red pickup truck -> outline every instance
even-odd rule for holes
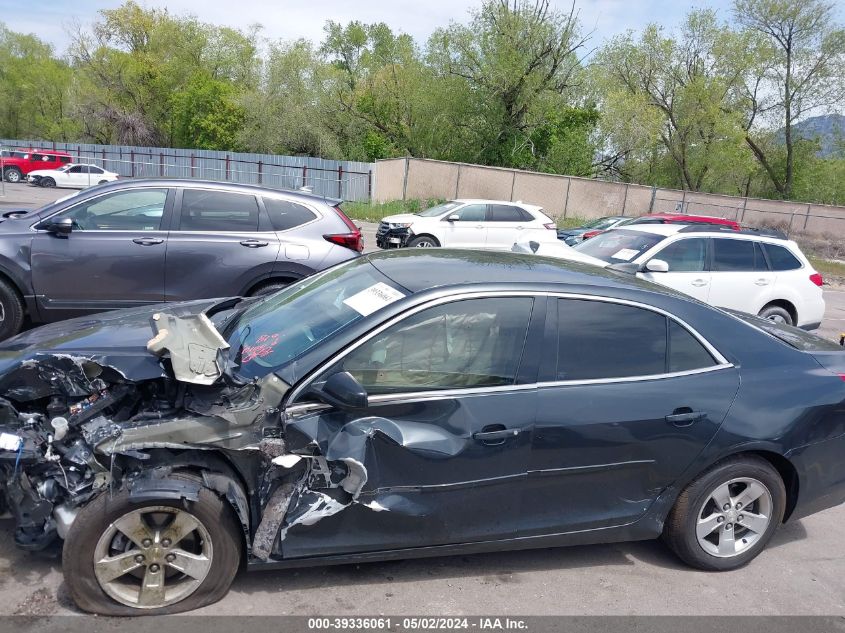
[[[2,162],[2,170],[3,176],[7,182],[14,183],[21,182],[29,172],[41,169],[55,169],[72,162],[72,158],[69,154],[52,150],[30,149],[5,149],[0,151],[0,162]]]

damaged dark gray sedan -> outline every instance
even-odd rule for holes
[[[122,311],[46,326],[11,339],[0,348],[0,491],[16,520],[15,543],[32,551],[64,538],[63,564],[68,590],[82,610],[104,614],[171,613],[206,605],[223,597],[242,562],[253,570],[663,537],[683,560],[699,569],[724,570],[743,565],[760,553],[779,524],[839,504],[845,497],[845,356],[836,345],[798,330],[726,313],[626,275],[533,256],[438,249],[377,253],[335,267],[268,297],[201,301]]]

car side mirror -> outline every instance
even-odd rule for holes
[[[365,409],[368,405],[368,395],[364,387],[347,371],[336,373],[329,377],[322,387],[313,391],[313,395],[322,402],[341,409]]]
[[[460,221],[460,216],[457,214],[452,214],[447,217],[447,221],[450,222]]]
[[[669,266],[667,262],[663,260],[659,259],[650,259],[646,264],[644,269],[648,272],[660,272],[664,273],[669,271]]]
[[[60,218],[56,220],[49,220],[40,226],[39,227],[57,235],[66,237],[73,231],[73,220],[70,218]]]

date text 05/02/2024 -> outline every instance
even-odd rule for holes
[[[403,630],[407,631],[424,630],[504,630],[522,631],[527,630],[527,624],[524,619],[503,617],[348,617],[309,617],[307,626],[309,630]]]

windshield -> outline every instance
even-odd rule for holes
[[[438,217],[460,206],[461,203],[452,201],[422,211],[415,214],[420,217]]]
[[[616,229],[600,234],[573,247],[580,252],[602,260],[609,263],[619,263],[632,261],[665,239],[665,236],[637,231]]]
[[[248,308],[234,323],[232,332],[228,337],[230,363],[242,378],[255,378],[277,370],[346,327],[407,294],[404,288],[399,287],[381,273],[365,259],[361,258],[311,277],[289,287]]]
[[[606,217],[604,218],[600,218],[596,220],[585,225],[583,228],[590,229],[605,229],[609,228],[615,224],[619,219],[615,217]]]
[[[74,165],[70,164],[72,165],[66,165],[58,168],[54,171],[62,172],[66,171],[72,167]]]

